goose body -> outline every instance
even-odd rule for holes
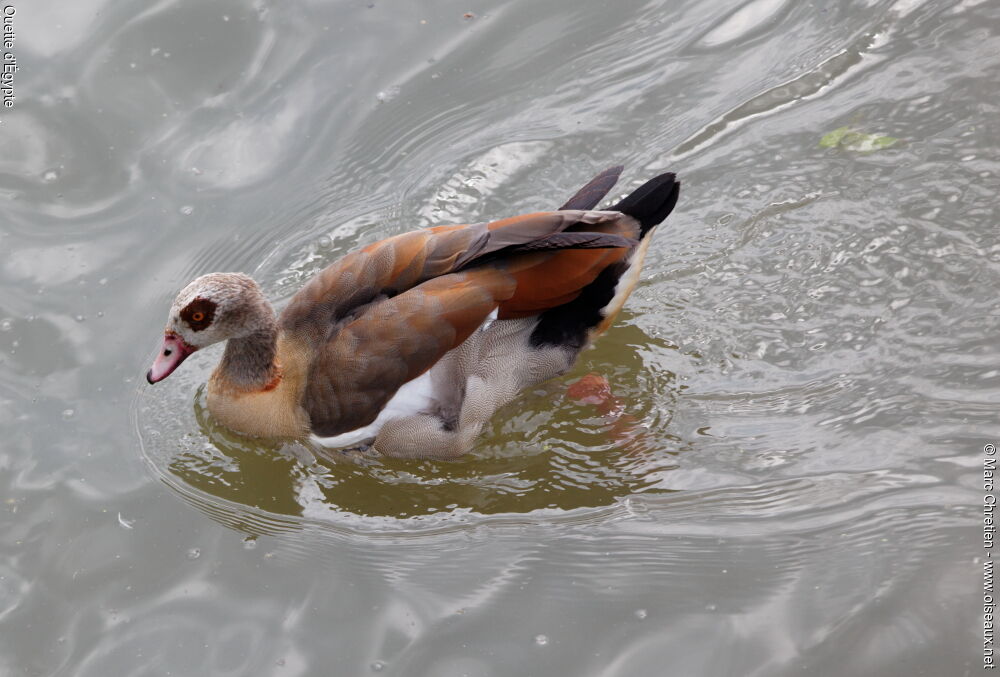
[[[635,285],[654,229],[675,206],[680,185],[670,173],[653,178],[608,211],[592,210],[616,182],[622,167],[613,167],[597,176],[557,211],[529,214],[487,223],[436,227],[407,233],[373,243],[334,262],[309,281],[277,317],[252,278],[238,273],[212,273],[198,278],[179,293],[170,310],[163,345],[146,379],[151,383],[164,379],[193,351],[226,339],[224,355],[208,382],[207,403],[212,417],[235,431],[258,437],[312,439],[330,447],[368,443],[384,455],[411,457],[456,457],[466,452],[497,409],[512,400],[521,390],[567,371],[587,344],[611,323]]]

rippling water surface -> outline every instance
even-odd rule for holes
[[[0,111],[0,671],[12,675],[602,675],[963,675],[981,667],[981,449],[1000,438],[1000,246],[998,242],[1000,9],[989,1],[713,2],[417,1],[109,3],[36,0],[15,4],[16,106]],[[312,460],[302,448],[268,446],[219,429],[204,412],[203,385],[219,350],[199,354],[156,389],[143,381],[171,298],[191,277],[215,270],[245,270],[280,305],[320,268],[358,245],[424,225],[480,220],[554,207],[602,168],[625,163],[622,193],[657,171],[677,170],[685,184],[680,206],[655,239],[642,281],[618,323],[567,377],[539,386],[499,413],[473,453],[457,462]],[[573,399],[567,386],[592,373],[608,378],[614,395],[603,407]]]

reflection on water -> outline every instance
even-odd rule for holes
[[[587,352],[575,371],[578,377],[588,370],[608,375],[616,392],[613,407],[569,397],[563,380],[552,381],[525,395],[499,413],[474,451],[457,461],[392,459],[318,450],[243,437],[213,422],[205,408],[202,387],[195,393],[193,417],[158,416],[165,409],[180,413],[192,409],[187,381],[148,395],[136,415],[146,457],[168,484],[187,496],[195,490],[207,495],[191,498],[201,506],[213,496],[246,509],[330,521],[348,527],[359,524],[357,516],[391,518],[384,528],[393,528],[394,521],[439,516],[432,523],[445,524],[451,514],[468,524],[475,515],[566,511],[613,506],[638,493],[664,491],[663,472],[677,466],[675,456],[684,446],[681,441],[653,431],[668,424],[674,395],[672,374],[645,371],[639,350],[663,345],[644,334],[638,327],[626,325],[612,330],[596,349]]]
[[[1000,437],[996,209],[1000,131],[994,104],[1000,47],[998,4],[971,0],[838,0],[829,4],[757,0],[577,2],[554,0],[293,3],[174,0],[148,4],[34,0],[17,7],[18,106],[0,112],[0,598],[0,674],[105,675],[173,674],[352,675],[866,675],[965,674],[978,666],[982,446]],[[434,223],[481,220],[552,207],[602,168],[625,163],[621,193],[658,170],[677,170],[686,184],[681,206],[655,239],[642,280],[621,319],[570,374],[533,390],[499,413],[471,455],[456,462],[312,459],[308,450],[237,438],[205,419],[200,392],[218,350],[196,354],[166,382],[150,389],[141,380],[171,297],[193,276],[218,269],[250,272],[279,305],[323,266],[364,243]],[[825,135],[843,128],[900,139],[888,148],[821,144]],[[587,379],[606,377],[611,392],[592,398]]]

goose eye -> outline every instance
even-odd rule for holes
[[[179,314],[181,319],[194,331],[202,331],[212,324],[217,307],[214,301],[200,297],[198,297],[181,310]]]

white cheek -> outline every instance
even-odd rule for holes
[[[199,348],[203,348],[225,340],[230,337],[225,334],[215,323],[200,331],[193,331],[190,327],[185,324],[183,337],[191,345]]]
[[[185,330],[182,336],[189,345],[200,348],[210,345],[216,341],[211,330],[205,330],[196,332],[185,326]]]

